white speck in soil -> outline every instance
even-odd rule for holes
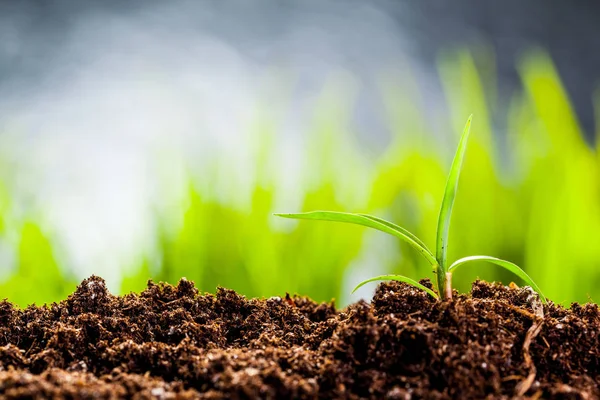
[[[161,399],[165,397],[165,392],[164,388],[160,387],[156,387],[158,388],[153,388],[151,391],[151,395],[157,398],[159,398]]]
[[[92,281],[89,281],[87,284],[88,289],[92,292],[91,297],[92,300],[95,299],[96,295],[94,292],[94,289],[96,285],[96,283]]]

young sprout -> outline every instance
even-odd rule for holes
[[[395,280],[407,283],[423,290],[436,299],[452,299],[452,274],[459,267],[470,262],[486,261],[504,268],[518,276],[537,292],[542,302],[546,304],[546,299],[537,285],[520,267],[508,261],[488,256],[471,256],[462,258],[449,265],[447,260],[448,238],[452,211],[457,191],[460,174],[470,131],[472,116],[470,116],[463,131],[458,147],[452,163],[446,185],[438,220],[436,239],[436,250],[435,254],[416,236],[404,228],[385,220],[370,215],[327,211],[316,211],[303,213],[279,214],[274,215],[287,218],[341,222],[369,227],[392,235],[404,241],[421,254],[431,265],[436,276],[438,296],[434,291],[405,276],[399,275],[384,275],[371,278],[362,282],[355,287],[354,291],[369,282],[383,280]]]

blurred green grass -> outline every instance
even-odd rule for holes
[[[272,212],[292,212],[322,209],[366,213],[388,218],[410,230],[432,247],[435,237],[436,221],[447,172],[464,119],[471,113],[475,114],[471,140],[464,164],[450,235],[449,260],[471,254],[486,254],[506,259],[523,266],[550,299],[562,303],[600,299],[600,160],[598,149],[587,145],[552,61],[541,50],[528,54],[518,66],[525,91],[515,94],[505,116],[506,136],[494,132],[491,111],[496,104],[497,85],[488,63],[482,67],[467,50],[440,56],[439,69],[451,118],[446,137],[439,137],[429,129],[427,110],[418,108],[418,90],[407,90],[413,80],[404,74],[396,86],[386,79],[382,85],[382,97],[392,138],[382,155],[366,151],[351,130],[352,86],[345,78],[324,88],[321,97],[315,102],[314,120],[306,141],[295,150],[302,159],[302,178],[293,184],[294,194],[289,197],[289,181],[284,186],[285,171],[276,149],[277,118],[265,107],[258,110],[256,123],[250,127],[247,142],[239,145],[247,147],[251,185],[246,189],[221,184],[235,166],[235,161],[224,157],[215,160],[214,168],[189,177],[183,205],[168,212],[157,212],[156,253],[143,258],[123,276],[121,291],[141,290],[149,278],[175,283],[183,276],[195,281],[200,290],[213,291],[217,285],[228,286],[248,296],[274,296],[287,292],[308,295],[317,300],[348,299],[348,289],[360,280],[351,274],[372,264],[364,262],[365,257],[375,259],[379,273],[401,273],[416,279],[433,276],[427,265],[403,243],[393,243],[393,249],[372,246],[384,236],[345,225],[275,221]],[[21,224],[16,267],[0,284],[0,296],[22,305],[64,299],[76,284],[66,268],[57,267],[51,241],[38,220],[29,220]],[[494,268],[487,270],[466,268],[454,278],[458,288],[465,292],[476,277],[508,283],[515,278]],[[295,196],[296,202],[281,200]]]

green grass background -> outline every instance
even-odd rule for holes
[[[497,104],[497,91],[491,57],[476,60],[467,50],[440,56],[439,69],[451,122],[444,137],[437,137],[428,127],[428,110],[419,107],[419,91],[409,89],[411,76],[382,77],[381,100],[393,138],[382,154],[366,150],[351,130],[352,86],[347,79],[332,79],[314,105],[314,118],[306,141],[295,150],[302,160],[302,178],[297,182],[285,182],[285,167],[278,156],[276,140],[280,117],[270,106],[257,107],[255,120],[240,146],[246,150],[245,164],[223,154],[203,171],[188,170],[187,189],[181,206],[156,211],[157,231],[151,233],[157,248],[123,271],[121,292],[142,290],[148,278],[176,283],[182,275],[194,281],[201,290],[213,292],[217,285],[232,288],[248,296],[274,296],[287,292],[307,295],[319,300],[349,301],[348,289],[365,277],[382,273],[400,273],[416,279],[433,276],[425,262],[406,245],[364,228],[321,222],[277,220],[271,213],[328,210],[369,213],[388,219],[411,230],[433,249],[438,211],[451,158],[467,115],[474,113],[474,123],[457,196],[450,235],[449,261],[467,255],[483,254],[507,259],[523,266],[550,299],[563,304],[600,299],[600,158],[597,148],[586,143],[552,62],[543,52],[531,52],[518,66],[524,90],[514,95],[505,116],[506,133],[493,132],[490,114]],[[2,186],[0,193],[0,235],[17,250],[13,268],[0,277],[0,296],[22,305],[55,301],[66,297],[77,285],[68,265],[59,266],[56,257],[59,247],[37,213],[11,216],[11,193]],[[488,264],[464,268],[454,279],[457,288],[465,292],[476,277],[508,283],[519,279]],[[234,173],[241,168],[251,172],[250,184],[238,184]]]

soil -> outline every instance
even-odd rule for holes
[[[230,290],[220,288],[215,295],[201,295],[191,281],[181,280],[177,286],[149,282],[145,292],[117,297],[109,293],[102,278],[92,277],[83,281],[74,294],[59,304],[21,309],[6,301],[0,303],[0,398],[69,398],[250,399],[289,398],[492,399],[531,398],[600,399],[600,314],[597,304],[573,305],[568,309],[552,304],[542,307],[530,290],[476,281],[469,295],[455,294],[453,301],[439,302],[411,286],[396,282],[380,284],[371,303],[361,301],[339,311],[331,304],[318,304],[304,297],[248,299]]]

